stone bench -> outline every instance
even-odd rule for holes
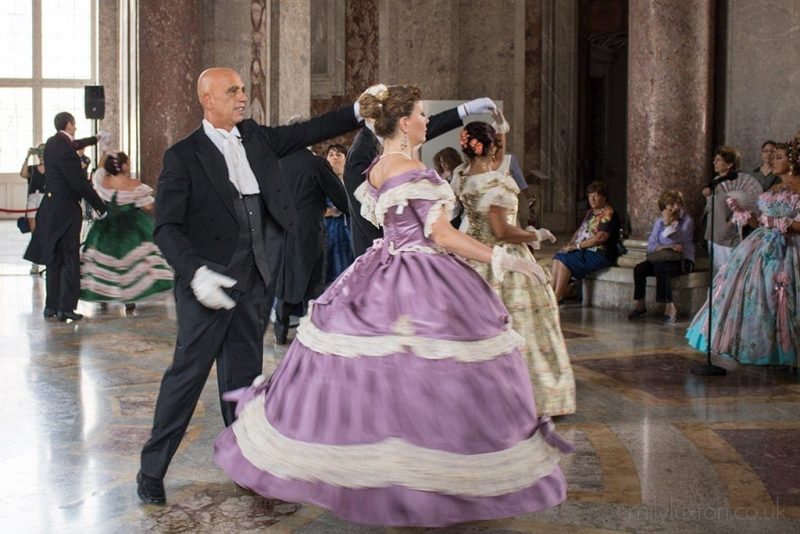
[[[624,310],[631,310],[633,306],[634,281],[632,267],[611,267],[593,273],[583,280],[582,288],[583,306]],[[707,299],[710,275],[709,271],[703,270],[690,273],[671,280],[674,303],[679,317],[690,317],[694,315]],[[648,277],[645,301],[648,311],[658,311],[661,307],[655,302],[656,284],[655,277]]]

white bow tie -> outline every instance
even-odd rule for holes
[[[246,157],[246,153],[239,137],[219,129],[218,130],[225,138],[223,145],[223,153],[229,175],[229,179],[236,189],[243,195],[255,194],[260,192],[259,185]]]

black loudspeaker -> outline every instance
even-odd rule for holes
[[[104,86],[85,86],[85,97],[84,102],[85,114],[87,119],[94,119],[101,120],[104,118],[105,108]]]

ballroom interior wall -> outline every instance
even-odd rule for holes
[[[479,3],[466,0],[338,0],[344,23],[339,35],[326,35],[325,40],[343,49],[343,61],[332,66],[344,70],[342,86],[326,95],[314,91],[307,48],[300,55],[295,48],[310,47],[312,19],[329,15],[313,0],[307,4],[310,14],[290,41],[286,36],[292,19],[275,19],[292,4],[286,0],[192,0],[202,15],[195,31],[201,41],[199,68],[226,64],[239,70],[266,120],[286,119],[291,108],[316,114],[352,101],[364,87],[376,82],[418,84],[428,99],[464,100],[485,95],[501,100],[512,125],[509,146],[521,159],[529,181],[538,183],[547,216],[544,222],[566,231],[574,227],[582,178],[580,119],[579,78],[579,22],[588,3],[576,0],[552,1],[501,0]],[[800,69],[794,68],[795,46],[800,27],[800,4],[778,0],[718,0],[717,24],[725,25],[716,32],[714,143],[725,142],[741,148],[746,166],[754,165],[762,139],[787,138],[800,127],[800,104],[793,89],[800,80]],[[119,53],[115,33],[110,25],[100,30],[101,55],[100,78],[108,94],[114,94]],[[174,89],[150,94],[140,102],[141,109],[152,108],[175,96]],[[121,120],[113,102],[107,102],[107,121],[112,132]],[[114,17],[117,1],[101,2],[101,16]],[[164,87],[189,87],[199,72],[182,73],[191,83],[175,84],[166,79]],[[160,162],[164,141],[151,147],[148,157]],[[260,27],[254,26],[253,17],[260,4],[266,13]],[[289,101],[276,99],[288,91],[309,95]],[[619,10],[600,11],[613,24]],[[175,128],[164,124],[141,123],[142,128]],[[199,105],[192,104],[192,125],[200,114]],[[163,138],[176,139],[189,132],[181,130]],[[160,23],[142,18],[142,26]],[[606,168],[625,168],[605,161]],[[254,71],[254,55],[259,59]]]

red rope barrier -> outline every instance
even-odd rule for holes
[[[28,209],[8,209],[0,208],[0,212],[5,213],[25,213],[34,212],[38,210],[38,208]]]

